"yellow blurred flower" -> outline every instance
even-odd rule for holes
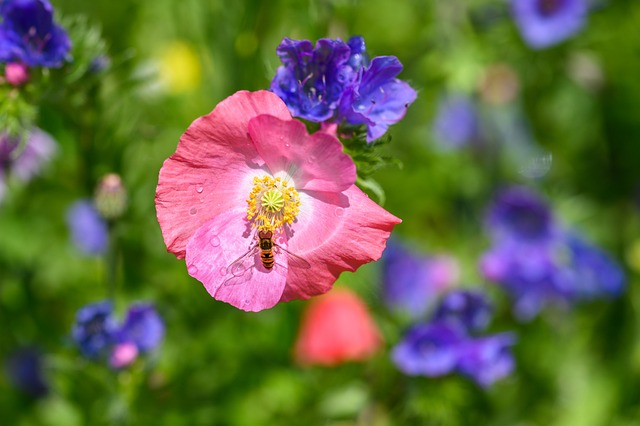
[[[201,63],[194,49],[190,44],[180,41],[174,41],[168,45],[160,55],[158,63],[158,70],[159,78],[163,86],[170,92],[176,94],[187,92],[192,90],[200,85],[201,77]]]

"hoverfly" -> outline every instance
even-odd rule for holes
[[[252,270],[255,265],[255,255],[260,251],[260,258],[262,265],[267,271],[283,269],[284,267],[277,263],[274,254],[287,256],[287,261],[289,265],[308,270],[311,266],[309,262],[285,249],[285,248],[275,243],[272,231],[267,232],[259,231],[257,234],[257,243],[227,267],[226,272],[229,277],[224,281],[223,285],[237,285],[246,282],[251,276],[253,272]]]

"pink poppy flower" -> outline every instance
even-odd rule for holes
[[[351,158],[342,152],[342,144],[334,137],[322,132],[309,135],[304,124],[292,118],[284,102],[275,94],[265,91],[253,92],[241,91],[220,102],[212,112],[194,121],[181,138],[175,153],[165,161],[160,173],[156,196],[157,215],[167,248],[179,258],[185,258],[189,274],[200,281],[213,297],[246,311],[259,311],[292,299],[305,299],[328,291],[342,271],[353,271],[363,264],[379,258],[392,229],[400,220],[377,205],[355,186],[356,170]]]
[[[362,361],[372,356],[381,346],[383,341],[380,334],[363,301],[354,293],[341,287],[313,301],[306,310],[295,346],[295,357],[297,362],[304,365],[316,364],[330,366],[336,365],[348,361]]]

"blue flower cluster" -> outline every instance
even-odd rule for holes
[[[140,303],[132,305],[129,309],[123,323],[119,324],[113,314],[113,304],[108,301],[101,301],[84,306],[76,313],[76,320],[72,330],[72,337],[83,355],[91,359],[96,359],[108,356],[111,365],[116,368],[123,367],[134,361],[139,353],[146,353],[152,351],[162,342],[164,335],[164,323],[152,305]]]
[[[481,272],[486,278],[499,284],[515,300],[514,311],[519,320],[527,320],[538,314],[542,307],[550,303],[567,306],[576,301],[594,298],[619,295],[625,288],[625,277],[623,271],[608,255],[573,232],[568,231],[558,224],[547,204],[535,193],[523,187],[513,187],[500,192],[487,214],[487,226],[493,245],[483,256],[480,261]]]
[[[515,342],[515,336],[511,333],[504,333],[489,335],[477,335],[486,329],[492,314],[492,307],[484,296],[479,292],[467,290],[457,290],[449,293],[442,298],[430,321],[415,325],[407,332],[402,341],[393,348],[392,358],[397,367],[407,375],[437,377],[457,372],[469,377],[483,387],[487,387],[510,374],[514,367],[514,360],[510,348]]]
[[[407,83],[396,78],[403,68],[399,60],[393,56],[374,57],[370,62],[366,53],[364,38],[355,35],[346,43],[338,39],[319,39],[315,46],[308,40],[293,40],[285,37],[277,49],[277,53],[283,65],[279,67],[270,87],[287,105],[293,116],[316,122],[344,123],[367,126],[367,141],[370,142],[382,136],[390,126],[403,118],[409,105],[416,99],[416,92]]]
[[[53,18],[53,8],[47,0],[2,0],[0,4],[0,15],[3,19],[0,23],[0,62],[10,63],[14,62],[24,64],[31,67],[59,67],[68,59],[71,46],[70,40],[63,28],[55,24]]]

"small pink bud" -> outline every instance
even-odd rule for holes
[[[134,362],[137,357],[138,353],[137,347],[134,343],[128,342],[124,342],[126,343],[121,343],[115,346],[111,354],[110,361],[110,365],[115,368],[122,368],[127,366]]]
[[[5,77],[8,83],[16,87],[22,85],[28,81],[29,79],[28,69],[26,65],[21,63],[8,63],[5,67]]]

